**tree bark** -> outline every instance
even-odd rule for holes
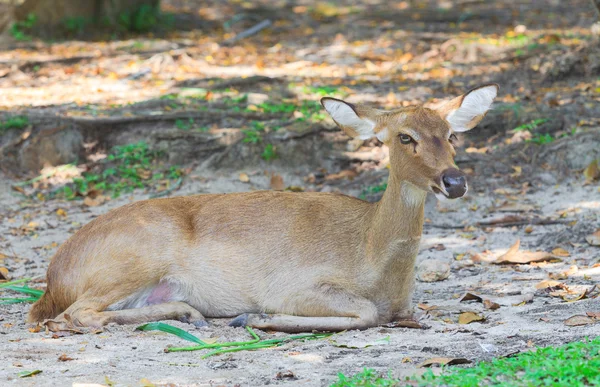
[[[159,7],[160,0],[25,0],[21,5],[16,8],[14,13],[16,20],[23,20],[30,14],[34,14],[36,18],[35,28],[45,32],[52,32],[52,29],[61,26],[64,21],[70,18],[82,18],[89,21],[99,22],[103,20],[107,20],[114,24],[118,19],[121,14],[134,12],[142,6],[147,5],[154,7]]]

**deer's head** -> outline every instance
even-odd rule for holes
[[[468,188],[465,174],[459,170],[454,162],[455,151],[453,143],[456,139],[455,133],[464,132],[473,128],[482,120],[497,94],[498,85],[490,84],[473,89],[434,110],[420,106],[403,108],[390,111],[379,110],[365,106],[353,104],[329,97],[323,98],[321,103],[334,120],[349,136],[362,139],[376,137],[390,148],[390,172],[397,180],[409,182],[425,191],[432,192],[439,198],[458,198],[465,195]]]

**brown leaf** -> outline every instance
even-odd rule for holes
[[[60,208],[56,210],[56,215],[60,217],[65,217],[67,216],[67,212],[64,209]]]
[[[83,204],[89,207],[99,206],[107,200],[107,197],[103,195],[98,195],[94,198],[90,196],[86,196],[83,202]]]
[[[418,365],[419,368],[430,367],[434,365],[442,366],[446,365],[467,364],[471,363],[471,361],[467,359],[463,358],[448,358],[438,357],[436,358],[432,358],[425,361]]]
[[[535,285],[536,289],[544,289],[554,287],[559,287],[564,286],[561,282],[554,280],[544,280],[539,283]]]
[[[58,360],[63,362],[68,361],[74,360],[74,359],[70,357],[63,353],[63,354],[58,357]]]
[[[239,179],[241,182],[248,183],[250,180],[249,176],[245,173],[240,173],[239,175]]]
[[[535,262],[539,262],[552,260],[554,261],[556,260],[561,261],[558,257],[550,253],[545,252],[541,251],[536,252],[528,251],[519,251],[520,244],[520,240],[518,238],[515,243],[507,252],[496,259],[493,263],[496,264],[525,264]]]
[[[482,302],[483,300],[483,298],[473,293],[467,292],[461,299],[459,302],[471,301],[474,300],[478,302]]]
[[[595,246],[600,246],[600,229],[597,230],[597,231],[592,234],[588,236],[586,236],[586,240],[590,245]]]
[[[0,267],[0,280],[4,280],[6,281],[10,280],[9,272],[7,268],[3,267]]]
[[[288,370],[289,371],[282,372],[278,372],[275,377],[275,379],[279,380],[288,379],[296,379],[296,377],[294,373],[292,371]]]
[[[586,315],[592,318],[599,319],[600,319],[600,312],[586,312]]]
[[[588,316],[582,315],[575,315],[571,317],[564,321],[564,324],[568,326],[579,326],[593,324],[598,321],[595,320],[595,319]]]
[[[485,321],[485,317],[473,312],[464,312],[459,315],[458,323],[461,324],[468,324],[473,322],[484,321]]]
[[[325,180],[328,181],[337,180],[347,178],[345,179],[351,180],[355,177],[357,176],[357,172],[353,170],[343,170],[338,173],[330,174],[326,176],[325,175]]]
[[[570,255],[570,253],[566,250],[562,248],[556,248],[552,250],[552,254],[553,254],[560,257],[569,257]]]
[[[535,210],[535,206],[526,204],[510,203],[506,203],[496,208],[495,207],[495,211],[502,212],[530,212]]]
[[[433,305],[429,305],[420,303],[420,304],[417,305],[418,308],[426,311],[435,309],[439,306]]]
[[[400,327],[416,329],[425,329],[425,327],[418,322],[414,320],[408,319],[404,320],[399,320],[383,325],[390,328],[396,328]]]
[[[32,328],[28,328],[28,331],[32,333],[36,333],[40,332],[41,328],[41,326],[38,322],[38,324],[36,324],[36,326]]]
[[[488,299],[485,299],[483,302],[484,307],[487,309],[491,310],[495,310],[500,308],[500,306],[499,304]]]
[[[282,191],[286,188],[284,184],[283,179],[280,175],[276,174],[271,175],[270,185],[271,189],[277,191]]]
[[[598,160],[594,160],[584,169],[583,173],[587,182],[591,182],[592,181],[600,178],[600,169],[598,165]]]

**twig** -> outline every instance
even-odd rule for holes
[[[246,30],[241,32],[234,37],[223,42],[225,45],[234,43],[240,40],[244,39],[253,35],[268,27],[272,24],[271,20],[267,19]]]
[[[173,185],[173,186],[163,191],[157,193],[150,196],[150,198],[156,198],[165,196],[169,195],[174,191],[180,188],[182,184],[183,179],[181,176]]]
[[[528,225],[544,225],[563,224],[567,224],[571,222],[568,220],[536,219],[525,219],[520,221],[506,222],[504,223],[496,221],[480,222],[475,223],[476,226],[508,227]],[[435,224],[427,224],[426,222],[425,227],[429,227],[443,229],[460,229],[470,226],[468,225],[457,225]]]
[[[480,222],[476,224],[479,226],[485,226],[504,227],[508,227],[528,225],[544,225],[563,224],[567,224],[572,221],[566,220],[547,220],[541,219],[543,220],[529,219],[531,220],[526,220],[515,222],[502,223]]]

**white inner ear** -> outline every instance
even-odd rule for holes
[[[357,138],[365,140],[374,136],[375,123],[369,119],[361,118],[355,113],[353,109],[344,102],[330,99],[323,100],[323,105],[332,118],[340,125],[354,129],[358,134]]]
[[[472,129],[467,126],[475,117],[483,114],[489,110],[497,94],[497,90],[496,86],[487,86],[473,91],[466,95],[463,100],[461,106],[457,109],[450,112],[446,118],[454,132],[463,132]]]

